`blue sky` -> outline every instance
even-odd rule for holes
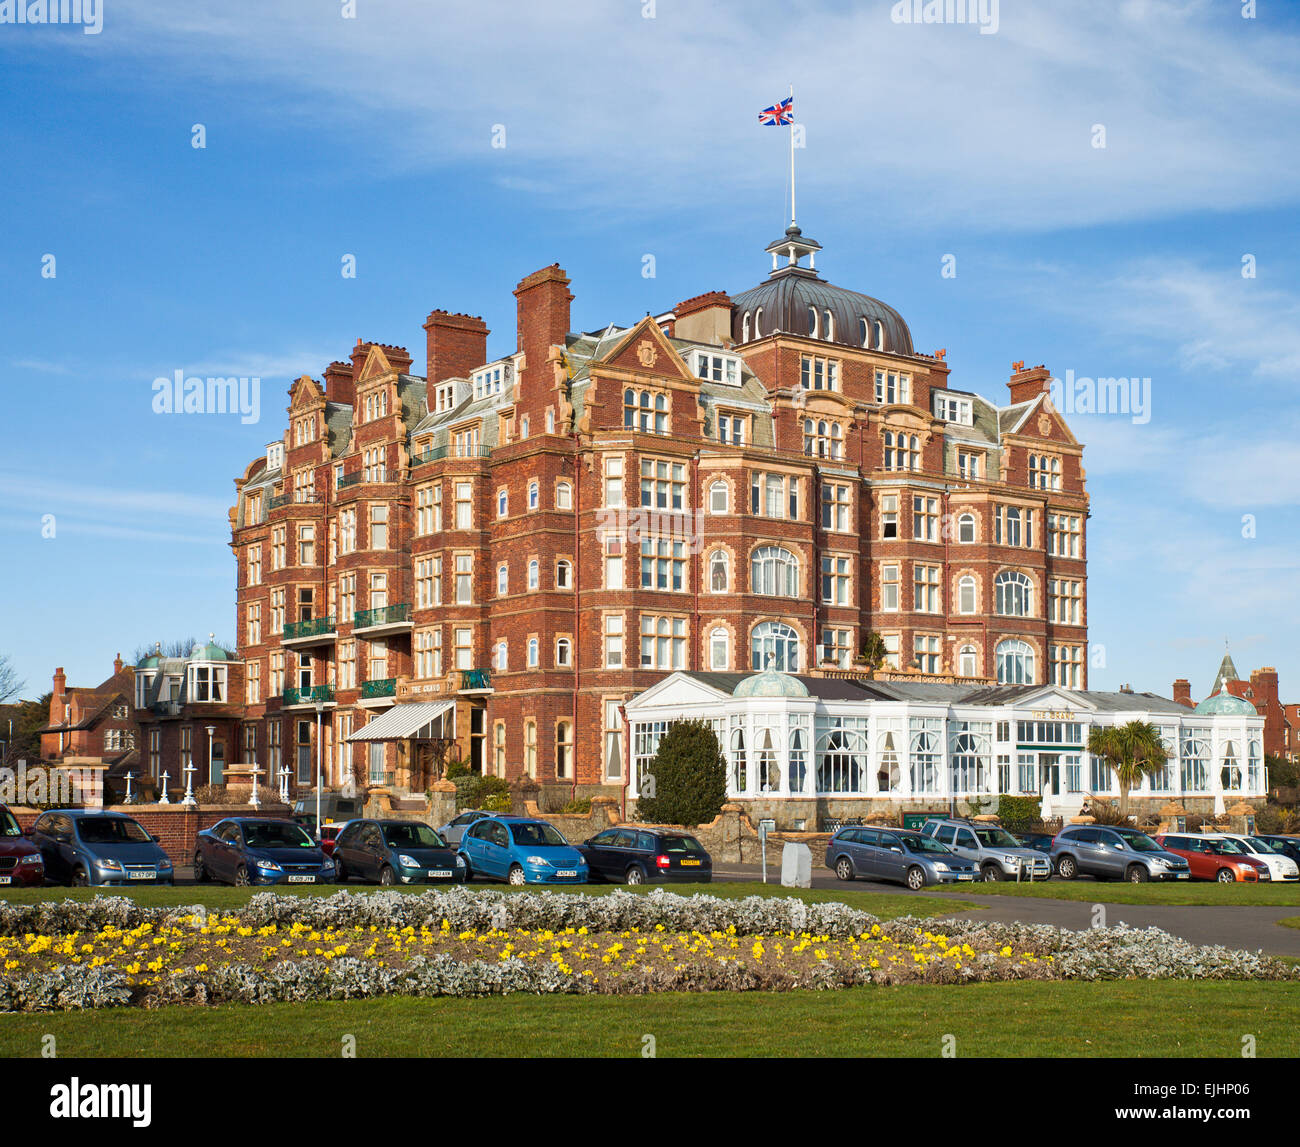
[[[75,684],[95,684],[141,643],[234,630],[233,568],[226,515],[236,474],[280,431],[288,381],[345,355],[358,337],[406,345],[423,368],[423,318],[436,306],[485,316],[492,355],[513,349],[514,283],[554,260],[573,277],[575,327],[627,322],[709,289],[745,290],[767,273],[762,248],[785,227],[786,135],[755,120],[792,82],[807,144],[799,153],[799,224],[825,247],[818,269],[831,281],[881,297],[902,311],[921,350],[947,349],[952,385],[1005,401],[1010,361],[1044,362],[1059,376],[1150,378],[1150,421],[1114,414],[1070,417],[1085,452],[1092,506],[1089,595],[1094,687],[1167,690],[1178,675],[1204,695],[1228,637],[1239,669],[1275,664],[1287,699],[1300,697],[1296,599],[1300,486],[1300,164],[1300,12],[1268,0],[1247,20],[1237,0],[1001,3],[994,35],[970,25],[899,24],[878,0],[784,3],[654,0],[478,1],[357,0],[350,19],[341,0],[190,0],[184,5],[104,0],[102,30],[0,23],[0,159],[8,176],[1,233],[0,641],[35,696],[60,664]],[[175,372],[261,377],[262,419],[154,414],[152,381]],[[344,255],[356,256],[356,279],[339,274]]]

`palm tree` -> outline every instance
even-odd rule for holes
[[[1143,777],[1154,774],[1163,768],[1169,754],[1165,748],[1158,728],[1150,723],[1134,720],[1120,726],[1091,728],[1088,740],[1088,750],[1091,755],[1105,760],[1114,769],[1120,792],[1120,813],[1127,817],[1129,791],[1133,787],[1141,784]]]

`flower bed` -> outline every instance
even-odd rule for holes
[[[883,922],[839,903],[809,904],[795,898],[752,897],[737,901],[656,891],[643,897],[618,891],[604,898],[549,892],[512,894],[480,889],[456,889],[415,895],[346,893],[307,899],[260,893],[240,912],[215,914],[197,907],[148,909],[125,897],[0,906],[0,1011],[37,1011],[134,1005],[346,999],[380,995],[477,996],[510,993],[640,993],[656,991],[767,990],[1024,979],[1297,979],[1300,970],[1260,955],[1192,945],[1157,930],[1099,929],[1077,934],[1047,926],[905,919]]]

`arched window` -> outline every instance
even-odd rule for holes
[[[751,593],[788,597],[797,597],[799,584],[799,568],[797,558],[789,551],[777,546],[764,546],[755,550],[751,558]]]
[[[841,718],[831,718],[833,726],[818,734],[816,748],[816,785],[819,792],[831,793],[862,792],[865,787],[867,756],[866,734],[864,729],[840,724]]]
[[[874,349],[881,350],[886,350],[883,323],[877,319],[874,323]]]
[[[560,510],[568,510],[572,509],[572,487],[570,483],[563,481],[557,484],[556,491],[556,508]]]
[[[977,604],[976,582],[974,577],[969,574],[960,578],[958,584],[958,613],[971,614],[977,612]]]
[[[748,771],[744,729],[741,725],[732,730],[730,738],[730,780],[733,794],[744,794],[748,788]]]
[[[500,519],[506,517],[508,512],[508,494],[506,490],[499,490],[498,495],[497,515]]]
[[[756,339],[761,337],[761,329],[763,314],[763,308],[759,307],[755,312],[753,337]]]
[[[528,668],[537,668],[539,664],[539,642],[537,638],[529,638],[527,644],[527,664]]]
[[[538,509],[539,505],[539,484],[535,481],[528,484],[528,507],[529,511]]]
[[[1221,764],[1221,786],[1224,791],[1236,791],[1242,789],[1242,772],[1240,758],[1235,741],[1230,740],[1224,743],[1223,758]]]
[[[567,590],[572,588],[572,563],[563,559],[556,562],[555,573],[555,588],[559,590]]]
[[[745,311],[743,316],[742,325],[742,342],[746,342],[750,341],[751,335],[751,315],[749,311]]]
[[[709,659],[710,669],[714,671],[727,671],[730,666],[729,641],[729,633],[724,627],[716,627],[710,632],[709,643]]]
[[[711,484],[709,491],[709,508],[711,514],[724,514],[728,513],[729,491],[726,482],[718,481]]]
[[[805,793],[808,778],[807,761],[807,733],[804,728],[796,726],[789,731],[789,769],[790,789],[792,793]]]
[[[996,648],[997,678],[999,684],[1035,684],[1034,651],[1028,643],[1018,639],[1006,639],[998,643]]]
[[[958,659],[958,672],[961,677],[975,677],[978,672],[977,664],[978,656],[976,648],[972,645],[965,645],[959,650]]]
[[[867,319],[864,317],[859,319],[859,332],[861,345],[865,348],[870,349],[870,328]]]
[[[508,566],[504,564],[498,567],[497,574],[497,592],[498,596],[505,596],[508,592]]]
[[[572,644],[569,638],[565,637],[561,637],[556,640],[555,659],[555,663],[557,667],[564,668],[570,667],[572,662],[571,657]]]
[[[569,776],[572,763],[573,749],[573,726],[571,720],[560,720],[556,726],[556,777],[565,778]]]
[[[976,520],[973,514],[965,513],[958,517],[958,542],[963,543],[973,543],[976,539]]]
[[[777,762],[778,757],[776,743],[779,736],[769,726],[758,730],[756,737],[756,780],[760,792],[776,792],[780,785],[780,772]]]
[[[808,334],[815,339],[818,335],[819,322],[817,308],[809,306],[807,311],[808,315]]]
[[[752,668],[756,670],[773,669],[786,672],[797,672],[799,667],[799,645],[797,631],[784,623],[768,621],[757,624],[751,634]]]
[[[539,562],[535,559],[529,561],[528,568],[528,590],[537,590],[539,587]]]
[[[718,550],[712,553],[709,560],[709,591],[713,593],[727,593],[730,587],[729,564],[729,556],[726,551]]]
[[[1028,616],[1032,614],[1032,582],[1028,576],[1017,571],[1002,571],[995,577],[995,610],[999,615],[1010,616]]]
[[[494,728],[494,771],[496,776],[505,777],[506,759],[506,735],[504,723],[498,722]]]
[[[822,317],[822,324],[821,337],[827,340],[834,340],[834,322],[832,312],[828,309],[824,309]]]
[[[508,664],[508,646],[506,641],[502,640],[495,645],[494,669],[499,672],[506,672]]]

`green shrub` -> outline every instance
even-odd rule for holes
[[[1002,826],[1010,831],[1027,830],[1034,824],[1039,822],[1041,814],[1041,802],[1038,797],[1026,796],[1012,796],[1003,794],[999,798],[997,815]]]
[[[475,773],[464,775],[452,778],[457,790],[457,808],[481,809],[485,811],[509,811],[511,800],[509,784],[504,779],[489,775],[485,776]],[[488,804],[492,798],[504,798],[504,804]]]
[[[454,780],[472,775],[472,772],[467,763],[459,760],[453,760],[446,763],[445,771],[445,778],[449,780]]]
[[[559,810],[561,814],[589,814],[591,810],[591,798],[586,797],[574,799],[568,802],[564,807]]]
[[[694,826],[712,821],[719,813],[726,798],[726,766],[712,727],[702,721],[692,720],[673,723],[662,739],[641,787],[642,795],[638,800],[638,815],[644,821],[686,826]]]

